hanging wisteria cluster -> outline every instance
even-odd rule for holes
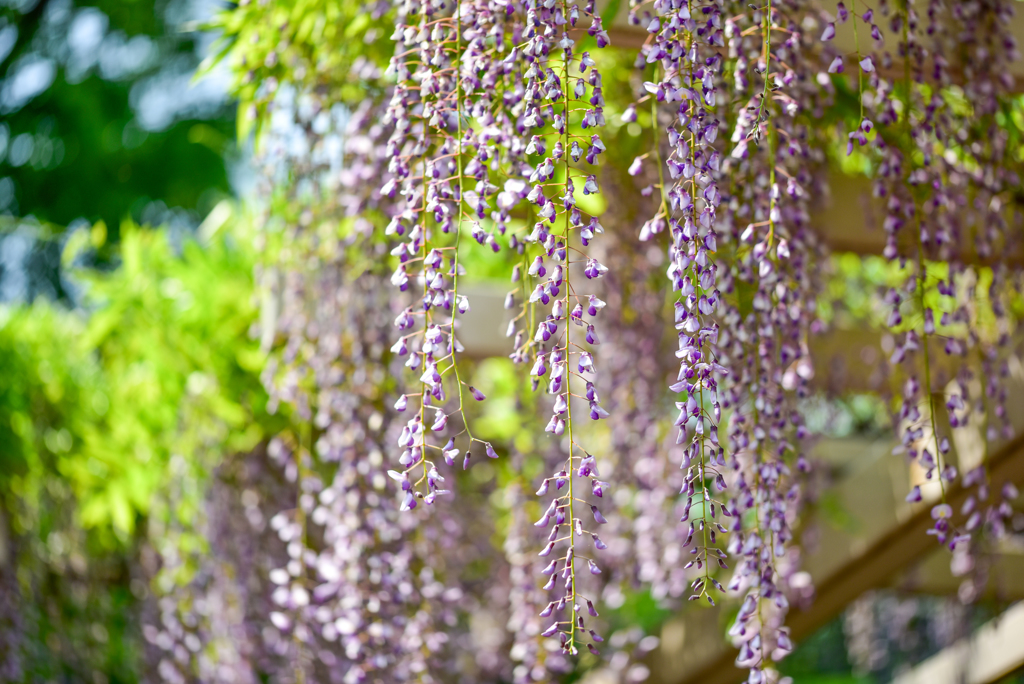
[[[459,451],[453,436],[442,448],[426,442],[425,407],[445,401],[444,374],[453,376],[459,398],[457,412],[470,439],[462,467],[469,467],[474,440],[465,416],[465,396],[483,400],[483,394],[462,380],[457,362],[456,314],[468,312],[468,299],[458,293],[462,231],[496,251],[502,248],[494,234],[508,234],[508,247],[523,256],[511,277],[519,289],[509,294],[507,308],[515,307],[517,293],[524,308],[508,331],[516,337],[513,360],[530,365],[535,388],[545,380],[554,404],[545,431],[568,440],[565,464],[543,481],[537,496],[545,496],[553,484],[556,495],[536,526],[552,528],[541,556],[553,556],[543,571],[550,591],[560,579],[561,591],[541,615],[555,617],[545,636],[558,634],[565,652],[576,653],[577,632],[584,633],[587,614],[597,616],[593,603],[577,590],[576,566],[585,561],[593,574],[600,572],[594,559],[577,552],[577,537],[589,536],[596,551],[605,546],[596,532],[584,530],[584,510],[589,506],[594,525],[606,522],[596,504],[585,501],[575,484],[576,477],[590,480],[593,497],[604,496],[597,465],[573,434],[573,405],[585,400],[593,421],[607,417],[595,388],[594,347],[600,343],[593,322],[605,304],[596,295],[586,293],[578,278],[599,279],[608,269],[582,251],[602,228],[596,218],[583,216],[577,198],[599,193],[595,175],[586,171],[606,148],[595,130],[604,123],[601,76],[589,52],[577,53],[571,31],[582,20],[600,48],[608,42],[592,4],[582,9],[563,3],[526,4],[523,16],[493,3],[462,3],[452,10],[443,3],[404,3],[400,8],[392,64],[398,80],[385,120],[396,129],[388,144],[392,156],[381,196],[399,198],[384,235],[409,236],[391,251],[400,261],[391,281],[404,292],[413,276],[423,287],[422,299],[399,316],[394,325],[403,331],[413,327],[419,314],[425,319],[418,333],[403,335],[392,349],[402,357],[408,352],[410,339],[421,349],[405,365],[420,375],[419,414],[410,418],[399,440],[402,470],[391,473],[406,492],[403,508],[414,508],[418,497],[432,504],[443,480],[425,452],[433,447],[452,465]],[[509,230],[512,211],[525,207],[533,229]],[[446,429],[448,415],[439,405],[429,431],[441,433]],[[439,326],[432,321],[434,309],[454,309]],[[400,396],[395,409],[406,411],[411,392]],[[408,474],[421,463],[423,474],[414,484]],[[577,378],[585,387],[585,399],[572,390]],[[452,232],[447,247],[429,246]],[[489,443],[482,443],[486,456],[498,456]],[[502,187],[491,181],[492,174],[505,176]],[[495,86],[501,83],[508,88],[497,100]],[[415,490],[425,478],[428,494]],[[593,642],[602,637],[589,629]],[[490,219],[493,230],[481,226]]]
[[[912,5],[859,12],[840,7],[837,23],[849,22],[872,39],[858,44],[856,57],[861,108],[858,129],[849,134],[848,153],[857,145],[871,146],[866,135],[873,132],[880,167],[873,194],[884,202],[885,257],[898,263],[906,280],[884,293],[889,312],[887,324],[898,336],[889,363],[902,367],[898,421],[903,450],[924,475],[906,499],[915,503],[928,494],[932,499],[933,536],[955,552],[954,569],[959,575],[984,566],[977,561],[977,551],[1004,535],[1016,488],[1008,482],[997,492],[990,491],[987,461],[993,444],[1014,436],[1006,404],[1012,325],[1008,300],[1020,285],[1009,256],[1019,249],[1019,214],[1010,208],[1010,190],[1019,184],[1018,172],[1008,162],[1007,134],[996,125],[997,110],[1012,85],[1006,66],[1019,57],[1007,24],[1013,10],[1004,3],[967,2],[948,5],[932,2],[921,8]],[[977,425],[982,448],[957,448],[958,469],[953,462],[954,431]],[[946,491],[959,481],[962,487],[978,489],[965,500],[956,522]],[[967,600],[977,595],[979,577],[968,577],[961,591]],[[959,106],[947,89],[964,98],[969,107]],[[902,70],[896,70],[889,46],[895,49]],[[889,36],[884,36],[876,21],[889,24]],[[823,40],[834,35],[834,24],[828,25]]]
[[[763,681],[767,670],[793,648],[783,621],[788,607],[786,579],[797,569],[787,553],[801,493],[790,468],[805,467],[798,440],[805,436],[793,400],[804,393],[811,372],[807,345],[810,326],[815,321],[814,292],[818,282],[814,239],[807,226],[812,179],[821,162],[812,151],[809,131],[800,119],[828,93],[797,79],[795,70],[819,54],[789,14],[795,7],[773,3],[736,20],[729,27],[747,40],[737,41],[740,63],[754,65],[753,72],[737,69],[733,95],[742,106],[730,141],[736,145],[726,163],[731,177],[729,235],[739,258],[729,275],[728,287],[753,289],[752,307],[748,313],[735,306],[725,315],[724,355],[731,373],[728,379],[728,404],[734,406],[728,440],[738,474],[731,508],[734,516],[753,512],[755,526],[750,531],[737,524],[728,551],[739,559],[729,590],[747,590],[731,634],[741,647],[737,663],[751,668],[750,682]]]
[[[270,448],[296,498],[286,509],[263,512],[284,548],[270,574],[274,657],[290,661],[294,681],[469,681],[486,676],[538,682],[601,661],[623,681],[643,681],[656,636],[612,630],[607,615],[640,591],[673,608],[685,597],[705,607],[731,600],[737,609],[727,635],[751,684],[779,681],[777,664],[795,647],[785,622],[790,602],[808,595],[797,542],[811,462],[804,400],[817,390],[811,352],[828,292],[829,234],[811,216],[829,194],[829,168],[845,162],[867,170],[893,279],[877,297],[885,312],[895,428],[912,473],[911,502],[928,501],[937,540],[950,549],[965,601],[981,592],[987,553],[1006,535],[1017,491],[1011,483],[992,485],[989,461],[1013,432],[1010,401],[1021,265],[1017,140],[1006,122],[1015,86],[1007,66],[1015,60],[1008,0],[858,4],[794,1],[632,0],[620,18],[591,0],[398,0],[348,11],[364,19],[366,54],[347,65],[360,89],[327,95],[315,88],[272,100],[273,115],[287,118],[302,145],[281,144],[282,162],[285,210],[268,211],[266,280],[275,293],[276,319],[261,332],[274,353],[264,378],[273,401],[298,417]],[[485,421],[495,397],[465,343],[474,283],[510,279],[504,331],[518,394],[503,420],[519,420],[518,440]],[[468,570],[475,562],[488,566],[502,616],[497,636],[480,627],[488,611]],[[971,490],[959,511],[946,502],[954,488]],[[503,540],[492,548],[482,540],[496,529]],[[498,510],[481,515],[485,498]]]

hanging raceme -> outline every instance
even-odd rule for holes
[[[937,407],[942,401],[947,407],[950,428],[966,425],[969,417],[969,351],[984,344],[983,338],[992,336],[979,327],[980,318],[968,312],[976,300],[973,280],[981,272],[967,263],[984,259],[993,242],[1003,242],[998,228],[1007,224],[989,213],[990,225],[979,231],[974,212],[962,214],[958,208],[986,196],[998,206],[1000,202],[996,176],[989,181],[974,171],[980,162],[972,157],[984,148],[970,138],[971,123],[941,90],[952,85],[952,75],[941,58],[926,64],[927,54],[953,53],[956,39],[945,35],[942,9],[929,8],[929,25],[922,36],[914,8],[904,7],[894,14],[891,24],[901,52],[907,55],[901,80],[894,86],[900,88],[900,112],[885,112],[878,118],[886,128],[877,132],[876,143],[885,156],[875,193],[887,199],[886,229],[889,235],[886,256],[910,267],[902,289],[890,288],[885,301],[891,308],[888,324],[902,336],[890,362],[907,366],[900,413],[902,445],[924,473],[924,484],[915,485],[907,500],[920,501],[923,497],[920,487],[935,482],[938,496],[931,510],[935,523],[930,533],[951,549],[970,541],[970,531],[953,521],[953,510],[946,502],[948,489],[957,481],[958,470],[952,463],[950,432],[940,422]],[[960,370],[949,376],[936,352],[941,348]],[[972,485],[984,479],[983,470],[974,470],[965,482]],[[949,394],[942,386],[957,376],[960,380]],[[980,113],[988,109],[985,96],[976,97]],[[992,6],[990,20],[998,17],[998,7]],[[936,261],[947,262],[942,275]],[[990,79],[986,91],[996,86],[997,80]],[[886,90],[885,82],[879,82],[878,92]],[[978,88],[974,78],[966,87]],[[967,521],[974,529],[978,521]]]
[[[964,95],[973,107],[974,117],[959,115],[953,129],[967,131],[966,141],[960,132],[950,147],[957,148],[955,154],[942,154],[948,180],[961,185],[968,213],[958,228],[958,242],[966,243],[960,254],[947,256],[950,271],[945,294],[953,293],[958,307],[940,318],[939,325],[961,324],[968,333],[946,343],[945,352],[963,358],[956,376],[957,390],[945,402],[951,428],[968,426],[972,416],[982,439],[982,451],[972,469],[961,458],[962,485],[978,489],[966,499],[960,513],[967,516],[964,527],[972,542],[959,549],[973,569],[960,589],[964,598],[975,599],[984,583],[984,563],[977,556],[1005,536],[1011,511],[1010,502],[1019,495],[1015,486],[1009,483],[992,493],[987,462],[993,445],[1014,435],[1007,406],[1008,354],[1012,331],[1007,294],[1015,289],[1011,267],[994,258],[999,252],[1014,253],[1019,243],[1019,222],[1016,230],[1005,214],[1010,191],[1020,180],[1006,168],[1007,134],[995,123],[1000,99],[1009,96],[1009,64],[1020,56],[1007,26],[1012,12],[1004,1],[969,3],[953,8],[953,18],[964,26],[964,34],[946,38],[945,48],[960,53],[959,63],[964,65]],[[992,267],[966,263],[973,259]]]
[[[525,75],[524,129],[535,133],[525,152],[543,158],[533,168],[527,181],[533,186],[526,199],[536,206],[536,222],[531,233],[523,238],[524,254],[529,262],[526,274],[537,282],[528,297],[536,312],[550,305],[550,312],[539,322],[530,342],[518,341],[512,358],[521,362],[534,358],[530,373],[536,386],[547,377],[547,393],[553,396],[551,415],[545,430],[558,438],[565,437],[567,455],[558,472],[544,479],[536,495],[556,494],[535,526],[551,530],[540,556],[547,558],[558,553],[541,572],[548,578],[544,588],[556,596],[540,614],[555,619],[541,635],[558,636],[563,652],[574,654],[589,630],[588,648],[595,653],[603,637],[585,626],[588,618],[598,616],[593,599],[583,594],[583,578],[577,576],[578,563],[586,562],[591,574],[600,573],[595,556],[582,549],[603,550],[606,546],[593,527],[607,522],[596,503],[591,503],[579,480],[589,480],[591,496],[601,500],[608,483],[600,481],[596,459],[581,446],[579,427],[574,434],[573,419],[580,417],[578,403],[586,401],[592,421],[609,415],[601,406],[595,383],[597,376],[593,349],[600,343],[593,323],[606,303],[586,291],[585,282],[602,277],[608,269],[582,251],[602,228],[595,218],[586,219],[578,204],[578,197],[599,193],[595,177],[583,164],[593,167],[604,147],[596,130],[604,124],[601,76],[588,52],[575,53],[576,40],[569,34],[583,16],[599,48],[608,43],[591,1],[583,10],[565,2],[527,4],[523,54],[529,63]],[[588,536],[593,545],[582,546],[579,542]]]
[[[721,299],[718,284],[716,217],[721,198],[717,183],[721,166],[721,154],[714,146],[721,123],[715,116],[720,58],[717,48],[725,45],[721,9],[718,4],[654,2],[653,7],[658,16],[651,18],[646,28],[653,36],[644,47],[645,63],[659,65],[663,80],[644,82],[657,127],[659,104],[679,103],[665,131],[670,152],[666,162],[672,186],[666,187],[663,172],[659,168],[661,202],[656,216],[643,228],[641,239],[654,237],[667,222],[669,231],[667,276],[678,298],[674,306],[674,324],[678,334],[679,370],[671,391],[685,396],[675,404],[679,411],[677,444],[684,445],[683,467],[687,472],[684,490],[688,500],[681,521],[690,525],[683,545],[694,557],[686,567],[704,568],[704,574],[693,581],[691,600],[705,597],[710,604],[714,602],[710,592],[721,586],[711,575],[712,564],[725,567],[724,554],[716,545],[716,532],[726,532],[716,516],[731,514],[709,483],[720,493],[726,488],[722,468],[727,465],[717,430],[722,417],[718,386],[727,370],[720,365],[717,350],[719,326],[713,314]],[[698,518],[690,522],[691,510]],[[631,8],[631,16],[636,16],[637,8]]]
[[[1006,63],[1017,55],[1014,41],[1006,28],[1008,6],[1001,2],[962,3],[950,8],[930,8],[925,35],[918,38],[912,13],[906,22],[905,41],[914,46],[915,37],[923,45],[916,52],[955,56],[958,74],[943,59],[921,66],[921,57],[907,73],[907,97],[923,97],[933,82],[943,88],[960,87],[971,109],[964,109],[951,95],[932,96],[922,115],[911,104],[907,127],[917,144],[931,134],[934,156],[924,154],[922,167],[908,172],[915,202],[916,282],[907,284],[907,299],[915,300],[906,343],[895,352],[898,359],[910,364],[919,345],[924,387],[920,402],[928,406],[923,428],[917,427],[907,448],[913,457],[918,451],[927,481],[938,475],[939,502],[933,507],[935,537],[956,551],[953,564],[982,569],[975,555],[978,549],[1004,534],[1009,500],[1018,495],[1012,485],[997,493],[989,492],[987,458],[993,444],[1013,436],[1005,408],[1005,349],[1011,338],[1004,293],[1015,289],[1004,280],[1014,268],[1005,261],[1017,250],[1011,218],[1006,213],[1009,185],[1017,180],[998,160],[1006,158],[1006,135],[993,121],[999,97],[1007,95]],[[957,448],[960,471],[950,463],[957,429],[979,431],[983,446],[979,455]],[[953,522],[954,511],[945,503],[946,491],[960,475],[961,486],[978,489],[966,499],[960,513],[965,519],[962,525]],[[962,587],[966,596],[976,596],[978,577],[969,576]],[[907,407],[908,432],[913,429],[914,407]],[[945,403],[948,432],[942,425],[940,403]],[[907,499],[920,500],[923,494],[917,485]],[[945,28],[952,23],[962,28],[954,33]]]
[[[453,11],[443,2],[410,0],[399,4],[399,19],[394,32],[395,52],[390,68],[398,78],[384,122],[395,127],[388,145],[390,177],[380,194],[397,201],[385,234],[405,238],[391,252],[400,260],[391,281],[402,293],[415,286],[415,304],[407,307],[395,320],[395,326],[403,333],[391,350],[401,357],[408,356],[405,366],[419,379],[420,391],[401,394],[394,409],[405,413],[412,399],[414,408],[399,439],[401,469],[388,471],[404,490],[403,511],[415,508],[419,499],[429,505],[448,491],[433,459],[440,455],[450,467],[459,454],[455,439],[465,433],[470,440],[462,464],[468,468],[475,441],[463,411],[469,398],[482,402],[484,395],[461,378],[456,357],[463,349],[456,336],[457,316],[469,312],[468,297],[459,294],[459,279],[466,271],[459,261],[462,233],[468,229],[477,239],[498,248],[493,236],[484,231],[478,220],[485,218],[488,199],[497,189],[488,181],[487,166],[473,157],[464,167],[465,157],[481,150],[481,140],[466,126],[468,102],[473,90],[484,85],[475,77],[482,55],[466,55],[467,46],[480,46],[477,36],[463,37],[462,4]],[[448,435],[448,393],[453,385],[459,401],[456,413],[463,429],[442,445],[431,442],[431,434]],[[488,442],[478,443],[488,457],[498,457]]]
[[[725,291],[735,294],[753,291],[749,306],[737,301],[724,316],[723,357],[731,372],[726,385],[731,407],[729,442],[737,475],[730,507],[737,521],[753,516],[752,529],[735,524],[728,551],[739,560],[728,589],[747,593],[729,633],[740,648],[737,664],[750,669],[749,682],[759,682],[776,676],[768,672],[793,649],[787,628],[783,626],[788,607],[788,580],[799,568],[789,551],[792,524],[801,498],[800,483],[789,466],[807,467],[799,442],[807,435],[795,403],[796,395],[805,396],[812,369],[808,351],[809,328],[816,319],[814,299],[816,243],[809,231],[809,192],[818,165],[809,149],[810,137],[804,120],[816,107],[821,88],[803,83],[796,74],[820,55],[804,53],[810,42],[804,32],[801,8],[791,3],[773,2],[729,22],[741,62],[752,66],[753,78],[737,67],[735,82],[737,122],[730,141],[736,146],[725,163],[732,181],[726,236],[740,261],[727,272]]]

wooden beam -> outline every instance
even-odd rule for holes
[[[1024,604],[1017,604],[997,618],[978,629],[973,635],[950,646],[893,680],[893,684],[992,684],[1024,665]]]
[[[1003,544],[988,560],[987,574],[989,579],[979,598],[1003,605],[1024,600],[1024,552],[1018,542]],[[899,577],[890,586],[901,594],[913,594],[927,596],[957,596],[964,578],[952,575],[950,567],[950,556],[943,549],[932,554],[925,560]],[[1024,642],[1024,631],[1020,634]]]

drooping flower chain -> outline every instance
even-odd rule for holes
[[[973,104],[973,118],[958,117],[954,128],[969,131],[966,141],[960,139],[956,155],[942,155],[947,182],[963,184],[967,210],[959,227],[960,254],[945,255],[950,269],[946,291],[954,296],[958,307],[952,312],[944,312],[938,324],[954,328],[958,322],[966,331],[945,348],[946,354],[961,354],[960,367],[956,374],[957,389],[945,402],[951,427],[964,427],[972,415],[983,446],[975,465],[970,469],[961,457],[962,485],[975,488],[959,512],[966,517],[962,530],[973,538],[963,551],[964,560],[973,570],[961,586],[961,598],[973,601],[984,584],[983,564],[976,556],[1005,536],[1011,511],[1010,502],[1019,495],[1013,484],[1006,484],[998,494],[991,492],[987,461],[994,444],[1014,436],[1007,407],[1008,349],[1014,324],[1007,301],[1021,277],[1021,265],[1008,263],[1006,256],[1021,253],[1020,225],[1014,226],[1006,211],[1012,194],[1021,180],[1006,163],[1008,151],[1007,133],[995,122],[1000,100],[1010,94],[1009,65],[1020,56],[1008,27],[1013,13],[1012,5],[1002,0],[959,3],[951,8],[952,20],[963,29],[946,38],[944,51],[957,56],[962,67],[964,96]],[[966,264],[970,257],[991,266],[991,283],[985,288],[982,266]]]
[[[542,636],[558,636],[563,651],[574,655],[586,629],[587,616],[598,615],[592,600],[582,594],[576,561],[586,561],[591,574],[600,572],[595,558],[581,554],[578,540],[588,535],[598,551],[606,546],[583,520],[583,509],[589,506],[595,524],[606,522],[596,504],[589,503],[576,484],[577,478],[590,480],[592,495],[601,498],[607,483],[600,481],[595,458],[581,447],[573,433],[574,406],[585,398],[573,391],[574,377],[584,386],[592,420],[606,417],[595,388],[596,372],[592,349],[599,342],[592,322],[605,303],[594,295],[578,292],[580,269],[588,281],[602,276],[606,269],[575,245],[577,233],[584,248],[599,225],[594,217],[588,221],[577,205],[577,196],[598,193],[596,177],[579,167],[581,158],[593,166],[604,147],[598,135],[589,131],[603,125],[601,78],[593,60],[587,54],[575,54],[576,40],[568,34],[582,15],[591,23],[588,32],[602,48],[608,40],[594,14],[592,1],[584,9],[564,1],[553,3],[526,2],[525,44],[517,47],[526,58],[524,129],[536,132],[525,152],[543,158],[534,166],[528,180],[532,187],[526,199],[536,207],[537,222],[524,240],[526,255],[540,250],[529,263],[526,274],[538,280],[528,300],[551,308],[526,345],[518,346],[511,356],[521,362],[535,358],[530,373],[537,385],[546,377],[548,393],[555,398],[546,431],[557,437],[566,436],[568,454],[560,470],[543,481],[537,496],[546,496],[554,483],[555,495],[536,527],[552,527],[541,557],[557,554],[541,572],[548,578],[544,590],[555,590],[557,598],[546,606],[540,616],[555,618]],[[591,628],[589,650],[603,638]]]
[[[418,519],[400,515],[390,498],[383,495],[383,435],[395,427],[386,417],[389,312],[383,245],[371,240],[369,217],[381,207],[375,194],[386,129],[373,115],[373,102],[351,115],[345,137],[345,171],[340,177],[328,172],[339,161],[324,154],[314,154],[308,167],[292,168],[294,182],[336,183],[324,204],[308,203],[288,235],[290,261],[276,264],[288,268],[279,286],[282,305],[272,331],[288,339],[263,378],[273,401],[290,402],[296,410],[295,434],[284,434],[271,441],[268,451],[283,471],[290,495],[286,506],[264,494],[264,512],[285,551],[268,570],[271,629],[261,632],[270,649],[283,660],[283,679],[323,679],[327,667],[349,681],[360,681],[370,674],[401,680],[443,669],[435,662],[456,620],[444,586],[436,579],[444,572],[435,562],[427,575],[414,570],[437,551],[419,537],[409,541]],[[321,100],[304,96],[294,112],[297,121],[281,136],[304,135],[307,149],[323,153],[325,136],[336,134],[308,124],[325,106]],[[325,240],[320,226],[345,213],[352,219],[351,229]],[[426,595],[433,598],[431,610],[421,610]],[[267,148],[288,148],[272,137]],[[259,513],[257,506],[247,506],[249,520]]]
[[[405,366],[418,376],[420,391],[401,394],[394,407],[400,412],[406,411],[412,398],[418,405],[399,438],[401,469],[388,471],[404,492],[402,510],[415,508],[419,499],[431,505],[439,495],[448,494],[431,452],[439,452],[450,466],[459,454],[453,435],[443,446],[431,443],[430,434],[444,435],[448,428],[447,391],[454,381],[460,419],[470,442],[463,463],[468,468],[474,438],[463,413],[467,396],[483,401],[485,395],[462,380],[455,357],[463,350],[456,337],[456,317],[469,311],[469,300],[458,292],[458,282],[465,269],[459,262],[462,232],[469,226],[475,235],[485,236],[477,221],[485,216],[486,197],[497,189],[488,182],[486,166],[471,158],[464,167],[464,157],[480,145],[466,121],[468,90],[481,85],[470,76],[476,71],[472,50],[465,51],[460,4],[453,15],[441,0],[399,2],[399,20],[393,37],[396,52],[390,67],[397,75],[397,82],[385,121],[395,126],[388,148],[390,177],[380,193],[398,202],[394,216],[384,233],[405,238],[391,252],[400,260],[391,281],[401,292],[416,286],[415,304],[403,310],[394,323],[403,334],[391,349],[399,356],[408,356]],[[489,443],[480,443],[488,457],[498,457]],[[492,235],[483,237],[497,248]]]
[[[807,434],[794,400],[807,395],[812,368],[807,342],[816,319],[815,290],[819,248],[809,225],[810,197],[819,193],[824,159],[811,148],[813,122],[829,99],[829,90],[807,77],[819,55],[804,53],[813,42],[803,33],[808,18],[799,4],[776,1],[730,19],[728,30],[737,59],[734,86],[737,118],[725,171],[730,178],[727,242],[735,250],[724,288],[732,296],[723,327],[722,349],[731,373],[727,383],[728,405],[733,408],[728,439],[738,473],[730,506],[737,517],[729,547],[730,554],[740,558],[728,589],[747,593],[730,633],[740,652],[736,664],[750,669],[750,683],[774,678],[766,672],[793,649],[784,621],[788,606],[788,581],[799,568],[796,555],[788,553],[793,537],[791,527],[801,500],[800,485],[790,466],[808,468],[798,443]],[[744,530],[738,522],[753,511],[754,528]],[[740,305],[740,289],[752,293],[749,306]]]
[[[889,361],[907,366],[899,414],[903,446],[924,472],[926,482],[936,479],[941,499],[931,507],[935,524],[930,533],[951,548],[968,544],[984,518],[976,508],[980,497],[970,496],[960,515],[968,517],[962,526],[952,523],[953,511],[945,501],[945,491],[959,473],[948,461],[953,445],[936,420],[937,402],[944,401],[951,427],[964,427],[975,413],[985,423],[984,452],[1000,432],[990,429],[992,420],[1006,415],[998,399],[1005,372],[991,372],[999,362],[998,348],[1007,344],[1009,324],[1000,292],[1013,277],[997,255],[1010,254],[1014,241],[1005,214],[1007,184],[1017,181],[996,161],[1003,156],[1001,134],[992,124],[993,103],[1006,88],[1002,59],[1013,59],[1016,46],[1001,27],[1010,9],[1001,2],[958,4],[950,9],[929,3],[928,24],[922,37],[914,8],[901,8],[888,22],[903,60],[903,77],[890,84],[878,74],[873,65],[893,66],[890,55],[869,55],[859,62],[869,87],[861,101],[875,108],[880,127],[874,141],[882,156],[875,193],[886,201],[887,258],[914,266],[903,288],[890,288],[885,300],[890,309],[888,323],[902,338]],[[940,92],[954,83],[955,75],[947,59],[959,57],[963,86],[978,109],[967,116],[948,105]],[[982,462],[962,474],[964,486],[979,486],[978,494],[988,498],[986,468]],[[985,512],[986,528],[998,534],[1008,505],[996,500]],[[992,403],[991,407],[983,396],[972,406],[970,385],[976,376],[973,364],[991,384],[982,391]],[[977,287],[985,263],[994,265],[992,285],[984,298]],[[995,334],[983,331],[980,320],[990,312],[996,317]],[[930,260],[945,261],[949,266],[944,278],[928,265]],[[941,381],[955,380],[941,400],[934,396]],[[916,484],[907,500],[920,501],[924,495]],[[871,35],[880,46],[885,37],[872,23]],[[953,363],[940,364],[935,351],[941,348]],[[874,125],[866,118],[861,133],[870,133]],[[870,11],[858,18],[869,24],[873,18]],[[1016,496],[1012,487],[1001,493],[1003,498]],[[921,161],[916,160],[918,150],[926,150]],[[868,143],[864,135],[857,135],[861,145]],[[941,366],[956,368],[950,376]],[[960,29],[949,33],[950,21]],[[895,105],[890,100],[901,89]]]
[[[646,29],[654,36],[643,49],[646,63],[659,65],[662,80],[645,82],[644,87],[656,103],[677,103],[666,131],[670,152],[665,162],[672,187],[661,184],[662,203],[659,213],[640,236],[651,238],[667,223],[670,235],[667,275],[678,298],[674,307],[674,324],[678,334],[679,371],[670,391],[686,395],[675,404],[679,410],[677,444],[684,445],[683,466],[687,472],[683,492],[688,500],[680,522],[690,522],[683,546],[694,558],[686,565],[704,572],[693,581],[691,600],[705,597],[712,604],[711,590],[722,587],[711,575],[712,563],[725,567],[725,553],[716,546],[716,534],[726,532],[717,517],[731,513],[712,490],[725,491],[724,452],[717,433],[722,411],[717,387],[726,371],[719,363],[717,352],[719,325],[713,316],[722,296],[718,290],[716,217],[721,197],[717,183],[722,157],[714,146],[721,124],[714,114],[718,87],[716,76],[722,61],[716,49],[725,45],[721,7],[717,3],[675,2],[656,1],[652,6],[658,16],[651,18]],[[691,510],[695,503],[697,520],[690,521]]]

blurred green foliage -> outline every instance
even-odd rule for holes
[[[202,216],[231,191],[224,158],[233,148],[234,110],[225,105],[203,115],[189,114],[161,130],[143,130],[137,116],[138,85],[170,66],[198,63],[195,53],[198,34],[182,32],[168,21],[169,8],[178,0],[142,1],[92,0],[76,5],[68,0],[41,0],[37,2],[9,2],[0,7],[0,27],[17,35],[13,47],[0,61],[9,81],[17,76],[19,67],[32,60],[47,60],[56,67],[52,84],[25,104],[0,102],[0,178],[0,211],[17,216],[31,216],[60,227],[80,218],[105,221],[112,229],[111,239],[116,239],[120,222],[128,216],[138,221],[149,202],[158,202]],[[111,45],[141,37],[151,48],[148,59],[131,52],[120,57],[125,63],[109,69],[93,66],[78,74],[74,64],[81,59],[69,45],[69,29],[85,8],[96,8],[109,19],[101,38],[116,38]],[[99,42],[92,50],[92,59],[114,59],[112,48]],[[18,139],[27,156],[13,153]]]
[[[336,102],[353,106],[382,93],[374,84],[391,55],[386,50],[386,41],[377,40],[393,29],[390,3],[355,3],[342,0],[243,0],[219,13],[209,27],[222,33],[203,69],[225,62],[233,73],[232,91],[239,101],[238,131],[241,138],[253,130],[259,130],[267,123],[268,107],[281,84],[287,83],[302,91],[318,92]]]
[[[48,474],[65,480],[79,503],[78,522],[85,528],[109,528],[125,539],[165,480],[168,460],[175,453],[188,456],[214,445],[221,450],[245,451],[261,440],[268,422],[263,414],[266,398],[258,377],[264,357],[248,333],[258,314],[251,275],[255,257],[250,241],[223,229],[203,243],[189,239],[177,250],[165,230],[146,230],[125,222],[117,252],[120,267],[109,271],[71,269],[84,288],[87,312],[66,311],[45,302],[5,308],[0,334],[4,372],[0,377],[0,438],[4,443],[0,489],[34,502]],[[86,250],[101,246],[104,233],[100,225],[90,233],[80,230],[69,242],[64,257],[70,264]],[[25,522],[19,532],[35,526]]]
[[[14,182],[18,213],[63,226],[77,219],[103,220],[116,228],[126,216],[139,220],[146,205],[153,200],[201,214],[210,209],[211,199],[226,196],[230,190],[223,157],[232,140],[232,123],[227,117],[209,122],[181,121],[160,132],[139,132],[128,104],[128,86],[92,77],[75,86],[61,80],[23,109],[5,119],[13,138],[22,133],[32,134],[36,147],[59,139],[64,150],[62,160],[32,160],[21,166],[2,169]]]
[[[0,308],[0,545],[5,551],[0,567],[14,561],[30,634],[38,642],[37,659],[26,664],[26,672],[47,679],[97,668],[113,681],[137,681],[137,596],[129,590],[131,571],[149,516],[157,511],[187,526],[201,508],[202,488],[175,502],[174,511],[153,507],[166,496],[174,455],[193,465],[193,472],[210,474],[224,455],[251,450],[269,432],[279,429],[281,419],[266,415],[266,396],[259,379],[265,356],[249,333],[257,315],[253,278],[254,252],[247,219],[223,204],[196,238],[175,246],[168,231],[122,224],[116,270],[100,271],[71,266],[71,272],[84,290],[85,310],[68,310],[46,301]],[[104,243],[106,228],[99,223],[92,231],[76,231],[64,252],[69,266]]]

